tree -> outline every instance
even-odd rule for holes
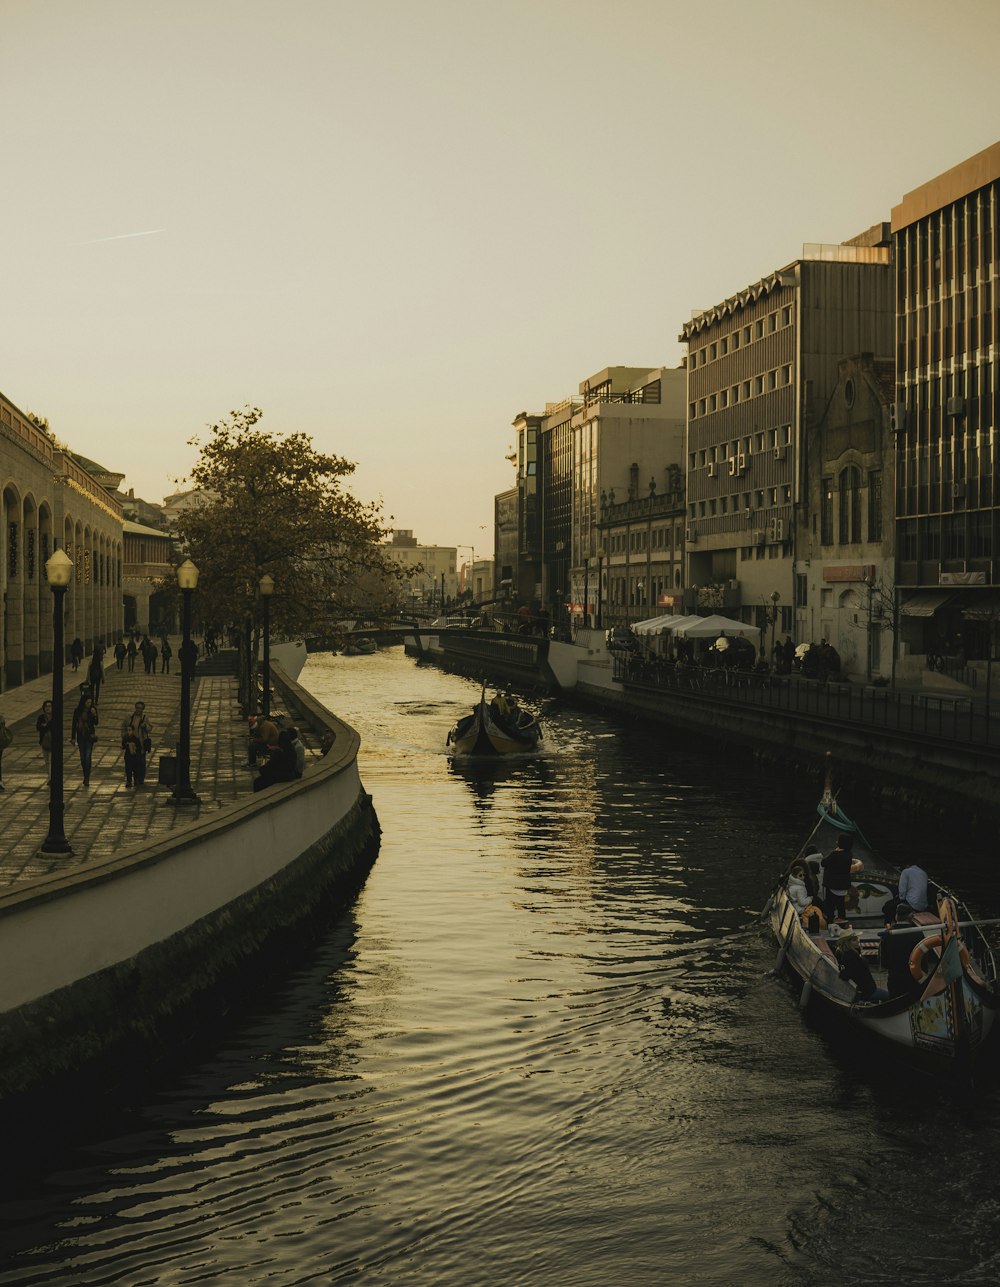
[[[258,428],[263,413],[259,408],[247,407],[210,426],[207,441],[190,440],[200,451],[189,481],[211,497],[208,503],[184,512],[178,520],[179,534],[199,570],[198,611],[203,621],[232,625],[239,630],[244,705],[253,709],[261,612],[259,581],[266,572],[276,583],[270,606],[271,630],[277,634],[328,633],[336,620],[353,617],[362,603],[370,603],[372,582],[390,584],[398,580],[400,569],[385,553],[382,544],[387,533],[378,504],[361,502],[343,488],[343,482],[354,470],[354,464],[341,457],[318,452],[306,433],[270,434]]]

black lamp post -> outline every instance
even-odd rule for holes
[[[52,743],[50,773],[49,828],[48,834],[41,847],[41,854],[72,857],[73,851],[65,836],[64,827],[63,702],[64,628],[64,597],[73,575],[73,563],[63,549],[56,549],[45,565],[46,576],[53,593]]]
[[[199,573],[198,568],[190,559],[186,559],[177,570],[177,580],[182,593],[182,623],[183,639],[180,650],[181,676],[180,738],[178,748],[176,781],[170,800],[175,805],[197,804],[199,800],[192,788],[190,780],[190,711],[191,685],[193,678],[193,645],[191,639],[191,597],[197,585]]]
[[[598,590],[597,599],[596,628],[601,630],[602,624],[603,596],[603,564],[605,556],[605,551],[603,545],[597,548],[598,570]]]
[[[266,573],[259,581],[259,589],[263,602],[263,688],[262,713],[265,718],[270,717],[270,600],[274,590],[274,579]]]
[[[780,598],[780,593],[775,590],[770,595],[771,606],[770,610],[771,644],[770,648],[769,661],[772,667],[774,666],[775,632],[778,613],[778,605]]]
[[[874,578],[870,575],[866,575],[864,580],[867,590],[867,658],[866,669],[867,681],[871,684],[873,665],[873,633],[872,629],[873,621],[873,599],[875,588]]]

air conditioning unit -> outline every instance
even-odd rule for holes
[[[737,459],[735,456],[730,458],[729,463],[729,475],[732,477],[737,474]]]
[[[753,532],[754,544],[759,546],[765,544],[765,532],[762,530],[757,530]]]
[[[949,417],[959,417],[965,414],[965,399],[961,396],[954,396],[947,399],[946,406],[946,415]]]
[[[905,426],[906,414],[905,402],[897,402],[890,407],[890,425],[891,431],[895,434],[903,431]]]
[[[774,539],[777,543],[783,541],[784,537],[784,525],[783,520],[775,520],[773,525]]]
[[[747,456],[745,452],[740,452],[738,456],[738,469],[740,473],[746,472],[747,468]]]
[[[785,446],[775,446],[773,450],[773,457],[776,462],[784,461],[786,457],[787,449]]]
[[[966,488],[964,483],[960,482],[955,482],[952,487],[952,498],[957,499],[964,498],[966,493]]]
[[[697,527],[688,527],[686,530],[685,539],[688,544],[696,543],[698,538]]]
[[[708,463],[707,470],[707,476],[711,479],[716,477],[717,467],[715,463]]]

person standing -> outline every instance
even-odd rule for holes
[[[137,655],[137,647],[134,635],[130,635],[126,647],[126,654],[129,674],[134,671],[135,660]]]
[[[93,746],[97,739],[96,729],[99,721],[98,713],[92,697],[88,695],[84,697],[75,718],[71,739],[78,747],[83,775],[84,786],[89,786],[93,751]]]
[[[117,667],[118,671],[122,671],[127,649],[123,640],[119,639],[118,643],[116,644],[114,652]]]
[[[825,887],[824,908],[828,921],[846,918],[846,898],[849,891],[851,880],[853,837],[848,834],[842,834],[838,839],[836,848],[822,860]]]
[[[99,700],[101,683],[103,682],[104,673],[103,660],[103,650],[98,644],[94,650],[93,656],[89,665],[87,675],[89,684],[93,693],[95,705]]]
[[[2,779],[2,763],[3,753],[11,744],[13,739],[13,735],[6,722],[3,716],[0,716],[0,791],[5,790]]]
[[[75,637],[70,646],[70,656],[73,670],[76,671],[83,659],[84,651],[82,642],[79,637]]]
[[[47,785],[51,781],[51,763],[52,741],[54,735],[53,720],[53,706],[51,700],[46,700],[43,704],[36,720],[36,729],[45,767]]]
[[[160,654],[161,662],[161,674],[170,673],[170,660],[172,656],[172,650],[166,635],[161,640]]]
[[[145,716],[145,704],[141,701],[136,701],[132,714],[123,721],[121,731],[121,739],[125,762],[126,788],[139,787],[144,784],[146,769],[146,756],[151,747],[151,727]]]

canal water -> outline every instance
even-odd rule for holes
[[[367,658],[310,657],[302,682],[363,734],[362,774],[383,825],[382,851],[359,898],[319,945],[151,1085],[141,1101],[110,1113],[32,1174],[7,1156],[0,1236],[0,1282],[24,1284],[560,1284],[747,1284],[776,1287],[1000,1282],[1000,1097],[991,1089],[957,1098],[819,1030],[799,1012],[789,984],[771,976],[776,950],[756,919],[774,878],[809,826],[820,785],[765,772],[722,751],[691,747],[668,732],[544,702],[545,753],[494,769],[456,766],[445,755],[446,732],[479,694],[474,683],[418,664],[392,649]],[[961,827],[945,833],[876,816],[871,839],[948,861],[983,915],[1000,909],[994,862],[961,851]]]

